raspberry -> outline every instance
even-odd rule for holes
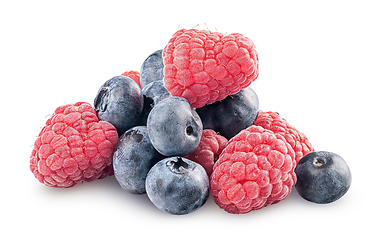
[[[294,170],[296,165],[295,158],[295,154],[292,148],[280,134],[274,133],[259,126],[252,125],[238,134],[230,140],[215,164],[213,172],[211,176],[211,192],[216,203],[219,207],[230,213],[237,214],[250,212],[278,202],[287,197],[296,182],[296,177]]]
[[[130,78],[136,82],[137,84],[138,82],[139,87],[142,88],[140,82],[140,73],[136,71],[130,70],[132,71],[127,71],[120,75],[125,76],[126,76]]]
[[[100,179],[113,174],[112,164],[113,150],[118,140],[118,134],[114,126],[107,122],[99,121],[93,108],[89,103],[79,102],[78,103],[65,105],[58,107],[50,118],[46,122],[46,124],[40,132],[36,141],[30,157],[30,169],[38,180],[48,186],[55,187],[71,187],[78,183],[85,181],[89,182],[98,179]]]
[[[213,170],[214,163],[215,163],[224,148],[225,148],[228,141],[226,138],[218,134],[213,130],[209,129],[205,129],[202,133],[201,139],[199,145],[195,151],[184,157],[195,162],[199,163],[206,171],[208,176],[210,176]]]
[[[280,116],[277,112],[259,112],[256,120],[254,125],[260,126],[266,129],[273,131],[274,133],[278,133],[283,136],[286,140],[292,147],[295,152],[296,158],[296,163],[298,163],[301,158],[307,154],[314,151],[314,149],[312,145],[304,134],[296,129],[291,125],[284,119],[280,117]]]
[[[163,51],[164,73],[164,85],[173,96],[181,96],[187,99],[195,109],[211,103],[222,100],[228,96],[236,93],[240,90],[249,86],[258,76],[258,55],[256,51],[254,43],[248,38],[238,33],[224,35],[218,32],[212,32],[208,30],[186,29],[181,29],[174,34],[166,46]]]

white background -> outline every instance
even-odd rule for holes
[[[25,235],[35,239],[126,239],[137,238],[152,239],[157,237],[169,239],[280,239],[285,235],[298,239],[346,239],[350,238],[373,239],[379,237],[380,193],[380,122],[381,114],[379,93],[381,76],[380,6],[378,2],[366,0],[356,1],[292,1],[197,1],[107,1],[19,1],[4,1],[0,3],[1,155],[1,217],[0,234],[2,239],[19,239]],[[181,28],[206,28],[205,22],[209,29],[227,33],[239,32],[252,39],[256,45],[260,63],[259,77],[251,86],[257,92],[262,110],[277,111],[294,126],[306,134],[317,150],[331,151],[340,155],[347,161],[353,176],[352,186],[345,196],[336,202],[326,205],[313,204],[301,199],[294,189],[288,198],[276,205],[242,215],[229,214],[220,209],[211,197],[201,209],[188,215],[176,216],[162,212],[152,205],[146,195],[133,195],[123,191],[113,176],[90,183],[83,183],[69,189],[58,189],[47,187],[37,181],[29,169],[29,157],[34,141],[48,117],[59,105],[84,101],[92,103],[96,93],[103,82],[128,70],[139,70],[142,63],[149,54],[164,47],[174,32]]]

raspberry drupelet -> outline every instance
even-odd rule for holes
[[[296,165],[295,158],[295,154],[292,148],[280,134],[276,134],[259,126],[253,125],[242,131],[230,140],[215,164],[213,172],[211,176],[211,192],[217,205],[221,208],[230,213],[237,214],[249,212],[253,210],[257,210],[285,199],[290,194],[292,187],[296,182],[296,177],[294,170]]]
[[[166,46],[163,51],[164,73],[164,85],[168,90],[172,96],[181,96],[187,99],[195,109],[211,103],[222,100],[228,96],[236,93],[240,90],[249,86],[258,76],[258,56],[253,41],[239,33],[235,33],[227,35],[217,32],[212,32],[208,30],[186,29],[181,29],[174,34]]]
[[[113,152],[115,146],[118,140],[118,133],[113,125],[104,121],[99,121],[93,108],[89,103],[81,102],[76,102],[78,103],[59,106],[48,120],[36,139],[30,158],[30,169],[36,178],[42,183],[48,186],[69,188],[83,181],[88,182],[103,178],[113,174],[112,162]]]

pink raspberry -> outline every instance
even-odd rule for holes
[[[164,85],[168,90],[172,96],[181,96],[187,99],[194,108],[199,108],[207,104],[222,100],[228,96],[236,93],[240,90],[249,86],[258,76],[258,55],[256,51],[254,43],[248,38],[238,33],[224,35],[218,32],[212,32],[208,30],[186,29],[176,31],[163,50],[164,74]]]
[[[289,194],[296,181],[296,177],[294,170],[296,164],[295,159],[295,154],[292,148],[280,134],[276,134],[259,126],[253,125],[242,131],[230,140],[215,164],[213,172],[211,176],[211,192],[217,205],[221,208],[230,213],[237,214],[249,212],[253,210],[257,210],[285,199]]]
[[[218,134],[213,130],[209,129],[205,129],[202,133],[200,143],[196,150],[190,154],[184,157],[195,162],[199,163],[206,171],[209,177],[213,170],[214,163],[215,163],[224,148],[225,148],[228,141],[226,138]]]
[[[296,156],[296,163],[298,163],[301,158],[307,154],[314,151],[314,149],[312,145],[306,136],[301,132],[295,128],[284,119],[280,117],[280,116],[277,112],[259,112],[256,120],[254,125],[260,126],[273,132],[282,135],[285,139],[292,147],[295,152]]]
[[[79,102],[78,103],[65,105],[58,107],[53,114],[47,121],[36,140],[30,158],[30,169],[38,180],[48,186],[55,187],[71,187],[78,183],[85,181],[89,182],[98,179],[100,179],[113,174],[112,162],[113,152],[115,146],[118,140],[118,134],[114,126],[107,122],[99,121],[93,108],[89,103]]]

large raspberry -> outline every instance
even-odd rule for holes
[[[199,145],[195,151],[184,157],[190,160],[194,161],[200,164],[206,171],[208,176],[212,174],[214,164],[225,147],[226,147],[228,140],[224,137],[218,134],[213,130],[209,129],[205,129],[202,133],[201,139]]]
[[[79,102],[78,103],[65,105],[58,107],[50,118],[46,121],[46,125],[41,131],[34,145],[30,158],[30,169],[34,175],[40,182],[52,187],[71,187],[83,181],[91,181],[103,178],[113,174],[112,162],[113,152],[114,148],[118,140],[118,134],[114,126],[107,122],[99,121],[93,108],[89,103]]]
[[[241,89],[248,87],[258,76],[258,55],[256,51],[254,43],[248,38],[238,33],[224,35],[218,32],[212,32],[208,30],[186,29],[181,29],[174,34],[166,46],[163,51],[164,73],[164,85],[173,96],[181,96],[187,99],[193,107],[198,108],[203,106],[223,99],[228,96],[236,93]]]
[[[295,154],[292,148],[280,134],[276,134],[259,126],[252,125],[238,134],[230,140],[215,164],[213,172],[211,176],[211,192],[217,205],[229,213],[237,214],[250,212],[278,202],[287,197],[296,182],[296,177],[294,170],[296,165],[295,158]]]
[[[295,152],[296,156],[296,163],[298,163],[301,158],[307,154],[314,151],[314,149],[312,145],[306,136],[301,132],[295,128],[284,119],[280,117],[280,116],[277,112],[259,112],[256,120],[254,125],[260,126],[266,129],[273,131],[274,133],[278,133],[283,136],[286,140],[292,147]]]

